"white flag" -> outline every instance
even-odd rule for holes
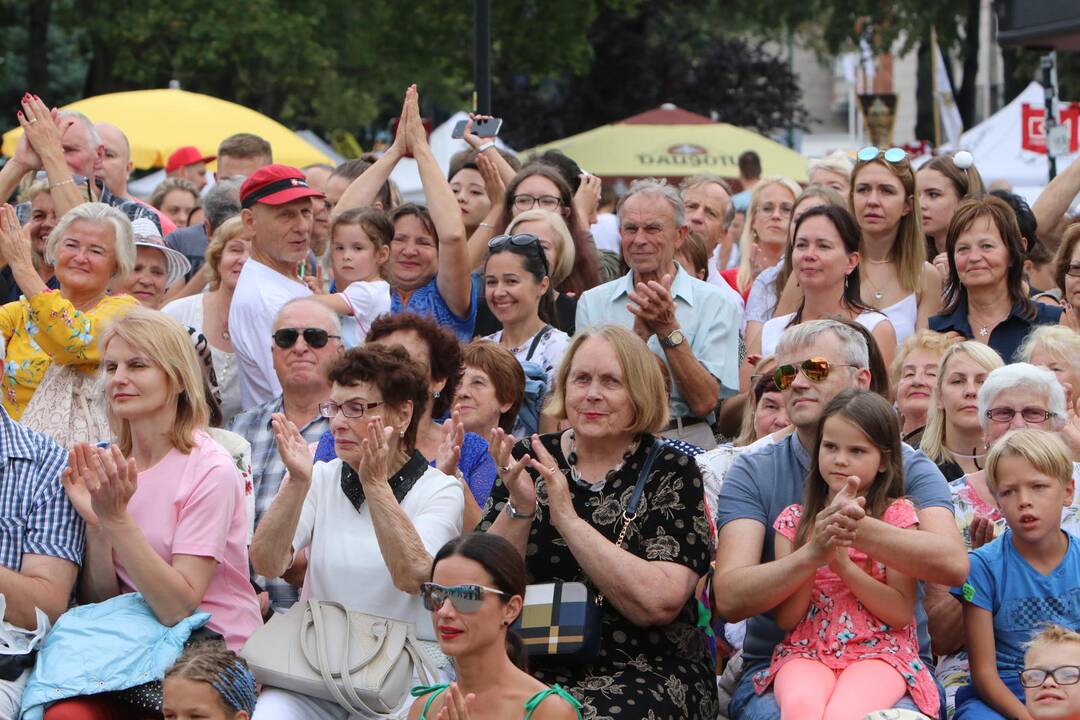
[[[942,141],[947,144],[955,146],[958,142],[963,131],[963,123],[949,81],[944,58],[939,45],[934,43],[935,64],[934,71],[934,100],[937,107]]]

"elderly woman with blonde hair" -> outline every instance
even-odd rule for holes
[[[209,344],[224,424],[241,410],[239,382],[239,371],[235,363],[229,328],[229,309],[238,278],[251,250],[251,239],[240,218],[236,216],[227,220],[215,231],[206,251],[206,265],[209,279],[207,292],[174,300],[164,307],[163,311],[184,325],[194,329],[205,336]]]
[[[617,705],[623,718],[715,718],[719,712],[714,668],[701,633],[697,631],[696,583],[707,572],[709,531],[701,476],[692,457],[663,444],[657,434],[666,426],[668,411],[663,380],[656,360],[639,337],[626,328],[606,325],[580,331],[565,353],[546,413],[567,423],[567,430],[519,441],[499,430],[494,433],[496,463],[501,467],[481,528],[509,539],[523,556],[533,583],[582,582],[602,598],[600,605],[600,643],[595,654],[574,659],[558,653],[530,655],[532,675],[550,684],[556,679],[584,704],[586,717],[611,715]]]
[[[0,212],[0,252],[22,291],[23,299],[0,307],[0,336],[6,349],[2,383],[3,405],[13,419],[20,420],[42,382],[48,378],[51,397],[40,399],[28,427],[57,436],[61,445],[69,445],[68,438],[99,441],[95,429],[103,429],[103,412],[93,409],[101,395],[93,390],[93,378],[102,360],[97,340],[104,325],[139,304],[128,295],[112,296],[106,291],[115,277],[130,273],[136,260],[130,220],[118,210],[102,203],[83,203],[65,214],[50,234],[45,249],[46,260],[52,264],[60,287],[59,291],[49,289],[33,263],[31,245],[25,229],[20,228],[14,210],[6,204]],[[75,374],[62,372],[70,368]]]

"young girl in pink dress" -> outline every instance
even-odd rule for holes
[[[857,504],[865,508],[866,516],[903,528],[915,528],[918,522],[914,506],[902,497],[904,487],[899,424],[893,407],[878,394],[862,390],[846,390],[827,404],[818,426],[818,440],[807,479],[805,504],[788,506],[775,520],[775,553],[778,560],[806,543],[820,548],[821,565],[811,580],[775,608],[777,623],[789,633],[775,649],[769,669],[755,676],[755,688],[760,694],[772,683],[783,720],[858,720],[873,711],[892,707],[908,693],[923,713],[937,718],[939,704],[936,685],[920,657],[915,625],[916,581],[888,567],[847,544],[837,525],[823,522],[831,511]]]

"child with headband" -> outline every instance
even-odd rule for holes
[[[256,682],[245,662],[219,642],[209,641],[189,646],[166,674],[163,683],[163,713],[165,720],[192,720],[196,718],[214,720],[249,720],[254,710],[256,699]]]

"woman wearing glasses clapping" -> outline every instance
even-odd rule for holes
[[[329,418],[338,458],[312,465],[309,447],[295,426],[280,414],[272,419],[277,446],[290,475],[261,521],[251,546],[252,565],[258,574],[277,578],[287,570],[296,551],[309,547],[309,563],[303,584],[304,598],[339,602],[348,609],[415,623],[420,642],[436,640],[419,594],[421,585],[429,579],[433,554],[462,530],[463,496],[458,480],[431,466],[416,448],[417,429],[429,400],[426,373],[403,348],[366,345],[347,352],[331,372],[330,400],[320,406],[320,413]],[[345,718],[349,714],[331,702],[271,687],[261,694],[255,718]]]
[[[928,318],[939,310],[941,299],[941,278],[934,266],[927,262],[925,241],[922,233],[920,209],[916,197],[915,175],[906,153],[900,148],[879,149],[870,145],[859,151],[852,175],[850,197],[851,208],[861,230],[860,261],[861,295],[864,303],[886,315],[893,324],[898,345],[918,329],[927,327]]]
[[[487,305],[502,324],[503,329],[485,338],[506,347],[523,365],[529,380],[530,363],[543,370],[548,388],[554,386],[554,374],[569,343],[568,335],[555,327],[555,310],[547,257],[538,237],[528,233],[496,236],[490,240],[484,271],[485,295]],[[539,427],[527,427],[520,416],[514,430],[515,436],[525,436],[538,431]]]
[[[510,542],[494,534],[470,533],[450,541],[440,549],[433,562],[431,580],[421,587],[421,595],[443,652],[455,659],[458,680],[454,683],[414,688],[413,694],[422,699],[414,704],[409,715],[410,720],[471,720],[474,709],[483,708],[484,717],[560,720],[582,717],[580,703],[559,686],[549,687],[525,672],[525,657],[521,642],[509,626],[521,612],[526,586],[526,571],[522,557]]]

